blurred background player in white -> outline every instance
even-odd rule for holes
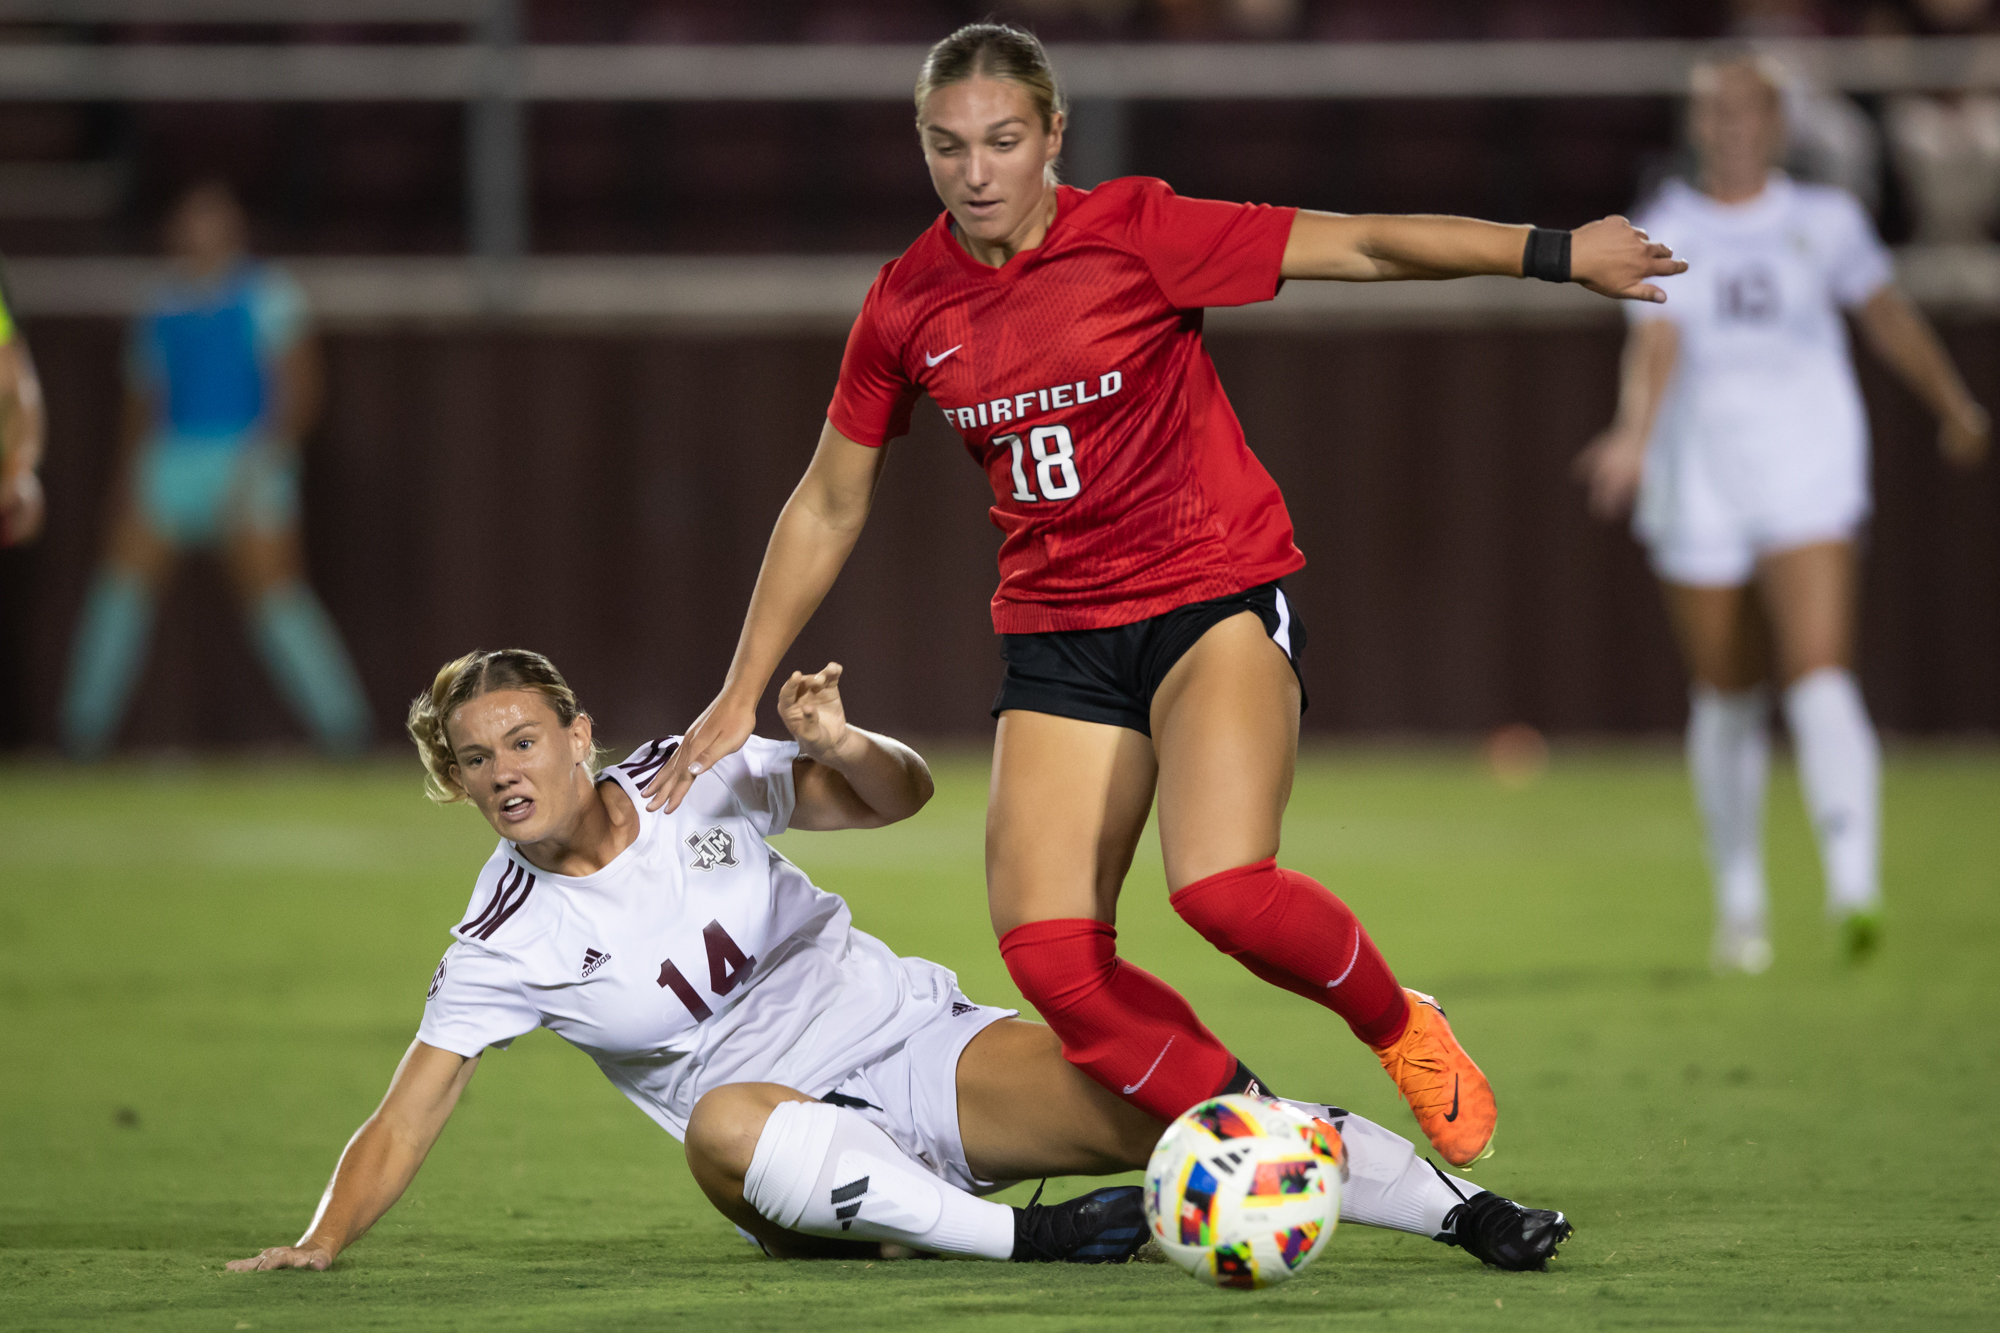
[[[78,757],[98,756],[111,745],[144,661],[158,594],[184,550],[221,547],[253,631],[254,644],[288,704],[328,752],[350,753],[367,745],[370,721],[364,697],[337,628],[305,581],[299,514],[299,447],[320,411],[322,369],[303,294],[285,272],[247,257],[247,220],[228,186],[209,181],[189,189],[169,216],[165,236],[175,270],[132,326],[128,350],[125,437],[109,540],[76,632],[62,715],[65,748]]]
[[[786,681],[778,705],[793,743],[755,738],[705,772],[674,812],[648,812],[641,788],[674,751],[673,739],[644,745],[625,762],[596,772],[593,724],[554,665],[537,653],[506,649],[451,661],[411,706],[409,725],[440,801],[470,800],[503,838],[479,876],[471,905],[432,981],[421,1026],[379,1109],[350,1141],[304,1237],[228,1265],[233,1271],[326,1267],[397,1201],[439,1135],[484,1052],[545,1025],[584,1050],[643,1112],[685,1144],[691,1172],[713,1204],[767,1252],[780,1257],[875,1257],[885,1242],[921,1251],[1012,1261],[1120,1262],[1148,1236],[1138,1187],[1107,1187],[1057,1205],[1013,1208],[976,1197],[1001,1182],[1058,1174],[1104,1174],[1142,1167],[1165,1125],[1114,1096],[1066,1061],[1051,1030],[965,999],[947,968],[892,952],[853,925],[847,908],[764,841],[789,827],[826,830],[883,826],[916,814],[933,794],[928,765],[902,743],[847,725],[836,665]],[[1344,1218],[1428,1235],[1506,1269],[1542,1269],[1571,1231],[1561,1213],[1520,1206],[1418,1160],[1409,1141],[1335,1107],[1292,1103],[1333,1123],[1349,1147]]]
[[[40,533],[46,509],[38,472],[44,448],[45,418],[40,385],[26,339],[15,322],[4,284],[0,284],[0,547],[19,546],[33,541]]]
[[[1762,972],[1770,963],[1762,837],[1770,680],[1778,683],[1826,876],[1828,909],[1847,957],[1858,962],[1876,947],[1880,932],[1878,742],[1852,671],[1858,534],[1870,508],[1868,427],[1840,313],[1852,310],[1870,345],[1939,419],[1941,451],[1955,464],[1975,464],[1986,452],[1989,424],[1924,318],[1893,286],[1891,260],[1859,203],[1838,189],[1795,182],[1771,167],[1785,140],[1780,87],[1771,66],[1746,58],[1703,64],[1693,74],[1689,127],[1700,171],[1696,184],[1670,181],[1638,221],[1690,262],[1689,273],[1660,280],[1669,302],[1632,305],[1616,421],[1579,460],[1597,514],[1614,517],[1636,501],[1635,531],[1648,546],[1694,686],[1686,744],[1706,832],[1718,910],[1713,959],[1719,971]]]

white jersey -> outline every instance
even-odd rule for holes
[[[951,1017],[956,977],[935,963],[896,957],[883,943],[854,928],[845,901],[821,890],[765,840],[784,830],[793,811],[796,746],[756,738],[697,778],[677,812],[648,812],[640,789],[672,756],[679,738],[653,742],[599,776],[620,785],[640,815],[636,840],[598,872],[580,878],[552,874],[528,864],[512,842],[502,841],[478,878],[470,906],[431,983],[418,1039],[469,1058],[545,1026],[590,1055],[616,1086],[678,1139],[700,1094],[726,1083],[764,1080],[820,1096],[939,1017]]]
[[[1666,304],[1628,303],[1633,322],[1670,321],[1679,333],[1679,359],[1651,441],[1637,517],[1637,529],[1649,542],[1709,549],[1708,562],[1727,541],[1761,551],[1795,538],[1820,538],[1852,526],[1867,512],[1867,426],[1841,310],[1862,305],[1892,279],[1892,262],[1858,201],[1836,188],[1799,183],[1775,171],[1758,197],[1725,205],[1679,181],[1669,182],[1636,222],[1690,264],[1687,273],[1656,280],[1668,297]]]

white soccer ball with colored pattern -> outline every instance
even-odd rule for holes
[[[1145,1206],[1152,1235],[1169,1258],[1201,1280],[1214,1286],[1254,1289],[1278,1285],[1298,1275],[1320,1255],[1336,1227],[1346,1170],[1344,1147],[1336,1127],[1279,1102],[1245,1095],[1225,1095],[1198,1104],[1172,1122],[1149,1159],[1145,1182]]]

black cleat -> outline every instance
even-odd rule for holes
[[[1560,1245],[1571,1237],[1573,1228],[1560,1211],[1525,1208],[1515,1202],[1486,1190],[1452,1209],[1445,1219],[1446,1230],[1435,1238],[1446,1244],[1459,1246],[1487,1264],[1509,1271],[1545,1271],[1549,1259],[1556,1256]]]
[[[1040,1205],[1041,1188],[1026,1207],[1014,1209],[1015,1237],[1012,1262],[1122,1263],[1127,1261],[1150,1239],[1139,1186],[1103,1188],[1056,1205]]]

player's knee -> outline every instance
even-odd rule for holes
[[[1845,649],[1846,645],[1831,634],[1813,637],[1788,647],[1784,653],[1782,686],[1788,688],[1803,678],[1823,670],[1845,670],[1849,668],[1849,655]]]
[[[1018,990],[1045,1016],[1071,1008],[1108,984],[1117,964],[1114,929],[1091,918],[1032,921],[1009,930],[999,941],[1003,959]]]
[[[1768,673],[1761,653],[1745,651],[1718,651],[1713,653],[1696,655],[1689,672],[1697,683],[1722,693],[1739,693],[1762,685]]]
[[[1264,911],[1281,884],[1283,872],[1277,868],[1274,855],[1235,866],[1180,885],[1170,894],[1170,904],[1179,916],[1217,948],[1233,953],[1245,947],[1244,931],[1249,922]]]
[[[740,1182],[749,1171],[759,1138],[773,1108],[783,1101],[801,1099],[801,1094],[774,1085],[741,1083],[721,1086],[701,1096],[690,1116],[685,1137],[685,1152],[698,1179],[721,1177]]]

